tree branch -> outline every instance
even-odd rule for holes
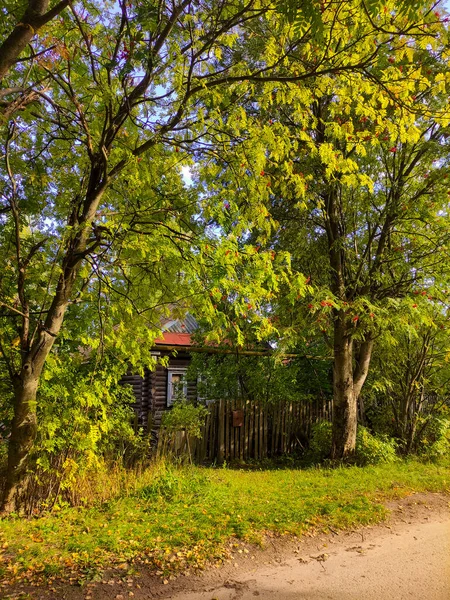
[[[16,62],[22,52],[41,28],[69,5],[69,0],[63,0],[59,2],[51,9],[46,12],[49,4],[49,0],[28,0],[27,7],[20,21],[11,33],[0,46],[0,83],[11,67],[12,67]]]

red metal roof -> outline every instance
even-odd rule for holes
[[[177,333],[165,331],[162,338],[159,338],[154,341],[156,345],[160,344],[173,345],[188,346],[192,345],[191,338],[191,334],[187,333]]]

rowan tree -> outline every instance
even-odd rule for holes
[[[69,0],[63,0],[54,4],[47,0],[28,0],[25,4],[10,2],[4,3],[2,10],[2,27],[1,31],[2,41],[0,48],[0,83],[11,67],[21,60],[21,55],[39,31],[48,23],[62,12],[69,4]],[[35,56],[31,47],[31,55],[25,58],[24,61],[32,61]],[[23,94],[25,90],[14,89],[9,93]]]
[[[386,11],[386,25],[367,31],[360,22],[357,37],[342,12],[335,22],[342,28],[337,47],[350,46],[353,57],[359,57],[359,68],[333,73],[322,67],[329,59],[314,42],[298,45],[282,68],[295,72],[310,61],[321,64],[315,79],[306,85],[281,88],[274,82],[246,97],[243,107],[222,123],[221,136],[232,138],[233,152],[212,168],[220,196],[226,200],[231,220],[253,223],[253,234],[243,231],[243,240],[271,248],[275,260],[286,261],[286,251],[291,257],[291,276],[279,286],[281,294],[270,303],[268,315],[275,305],[284,306],[283,336],[286,343],[304,335],[308,322],[327,337],[334,359],[334,391],[333,458],[345,458],[353,453],[356,439],[357,401],[368,372],[374,340],[394,316],[397,302],[404,301],[412,287],[432,277],[444,282],[448,273],[436,253],[448,250],[447,196],[447,65],[445,15],[427,12],[425,22],[397,37],[386,28],[397,19],[389,7]],[[326,52],[333,43],[325,26]],[[246,120],[246,135],[234,121]],[[223,190],[223,180],[231,182]]]
[[[71,5],[52,26],[44,29],[35,45],[29,71],[18,61],[3,80],[5,103],[18,85],[31,87],[39,99],[5,115],[2,152],[2,256],[8,271],[1,290],[2,315],[7,332],[2,338],[2,358],[13,383],[15,399],[3,510],[13,510],[16,493],[25,475],[28,456],[37,432],[36,393],[45,362],[60,332],[68,308],[97,292],[101,309],[107,304],[106,295],[125,299],[121,304],[110,303],[108,312],[117,332],[124,332],[134,314],[141,317],[140,344],[149,343],[157,334],[161,305],[197,292],[182,282],[193,251],[195,200],[183,191],[178,171],[186,155],[183,142],[204,129],[204,119],[195,106],[211,87],[226,84],[228,76],[241,77],[248,72],[243,62],[227,64],[226,55],[237,43],[236,27],[263,15],[267,7],[259,2],[195,3],[185,0],[173,4],[144,2]],[[226,56],[220,66],[213,56]]]
[[[375,17],[357,2],[341,2],[321,13],[320,27],[295,13],[293,25],[267,0],[197,2],[186,0],[171,3],[138,1],[131,3],[72,2],[50,22],[21,54],[19,43],[5,63],[5,50],[12,35],[24,29],[8,3],[0,57],[7,66],[0,93],[3,109],[1,193],[2,257],[8,274],[2,281],[1,298],[4,329],[1,353],[14,389],[14,414],[9,445],[8,474],[3,501],[3,511],[12,511],[16,494],[26,472],[27,459],[37,433],[37,389],[48,355],[59,337],[68,309],[74,314],[83,300],[97,295],[100,319],[108,313],[116,345],[125,345],[116,332],[124,332],[129,325],[142,346],[156,337],[161,305],[185,295],[200,295],[202,278],[209,264],[234,244],[246,225],[238,225],[235,238],[215,239],[213,254],[204,240],[196,249],[198,203],[191,193],[182,189],[179,178],[180,165],[202,155],[209,135],[228,145],[220,130],[221,117],[244,96],[249,100],[267,83],[280,104],[293,100],[301,106],[310,104],[309,80],[353,73],[368,74],[370,67],[377,68],[382,51],[374,39],[387,40],[400,52],[403,36],[418,33],[431,45],[435,28],[428,7],[418,21],[411,22],[406,15],[388,10]],[[278,285],[270,271],[283,267],[268,254],[250,261],[256,266],[252,279],[260,275],[270,287]],[[40,19],[55,15],[64,4],[39,3]],[[247,278],[245,295],[271,294],[266,285],[250,285]],[[218,290],[225,279],[220,268],[215,276]],[[242,282],[226,273],[238,291]],[[262,182],[252,178],[253,190],[259,190]],[[264,157],[258,157],[253,166],[265,163]],[[107,297],[122,298],[123,302],[111,302]],[[245,119],[237,127],[245,133]],[[200,278],[189,273],[191,264]],[[207,310],[215,311],[208,298]]]

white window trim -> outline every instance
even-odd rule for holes
[[[167,395],[166,402],[168,407],[173,406],[173,394],[172,375],[177,374],[184,375],[183,386],[183,393],[187,398],[187,380],[186,376],[187,372],[187,368],[175,367],[171,368],[168,368],[167,379]]]

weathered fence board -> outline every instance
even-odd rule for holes
[[[238,460],[243,461],[251,459],[259,460],[265,458],[298,451],[304,449],[304,441],[309,437],[312,424],[324,419],[330,420],[332,416],[332,407],[331,400],[308,402],[281,402],[269,405],[251,401],[222,400],[209,404],[201,439],[189,438],[188,441],[185,431],[175,435],[169,435],[161,428],[158,446],[158,455],[171,454],[180,456],[187,453],[196,463],[211,462],[221,463]],[[244,411],[239,426],[234,423],[233,411]]]

